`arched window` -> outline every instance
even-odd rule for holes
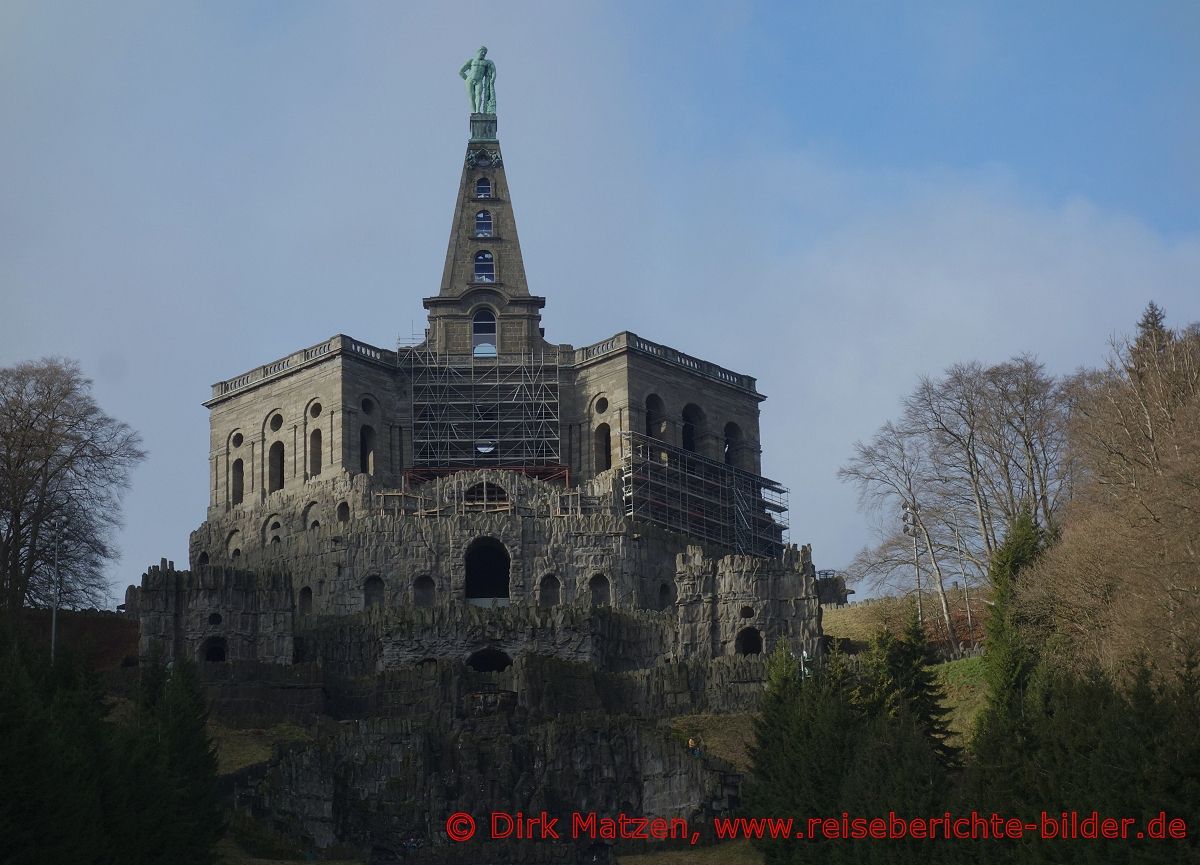
[[[376,470],[376,457],[375,453],[376,443],[376,436],[374,428],[369,425],[363,425],[360,429],[360,472],[373,475]]]
[[[561,583],[555,575],[551,574],[543,577],[540,584],[538,601],[540,607],[548,609],[559,605],[561,598]]]
[[[284,485],[284,443],[276,442],[270,446],[269,455],[269,479],[268,492],[274,492],[282,489]]]
[[[646,398],[645,411],[646,428],[645,433],[648,437],[663,440],[665,432],[665,408],[662,399],[654,393]]]
[[[436,589],[432,578],[427,575],[417,577],[413,584],[413,597],[414,605],[418,607],[432,607],[435,601]]]
[[[467,666],[477,672],[501,672],[512,665],[512,659],[503,651],[493,648],[487,648],[471,654],[467,660]]]
[[[729,465],[739,466],[740,448],[743,436],[740,427],[735,422],[730,422],[725,425],[724,432],[724,462]]]
[[[477,606],[506,606],[509,596],[510,557],[504,545],[495,538],[481,537],[472,542],[466,551],[464,560],[466,573],[465,592],[467,601]]]
[[[497,353],[497,323],[495,314],[490,309],[482,309],[476,312],[472,320],[472,352],[477,357],[495,357]]]
[[[748,627],[739,631],[735,639],[735,650],[738,655],[757,655],[762,653],[763,645],[762,635],[756,628]]]
[[[299,614],[302,616],[307,616],[311,614],[312,608],[312,588],[305,586],[300,591],[298,604],[299,608]]]
[[[227,659],[227,644],[225,639],[220,637],[210,637],[201,645],[200,654],[203,661],[210,663],[225,663]]]
[[[591,599],[591,605],[594,607],[608,606],[610,602],[610,587],[608,579],[604,574],[595,574],[589,582],[589,587]]]
[[[694,452],[698,451],[699,440],[704,431],[705,414],[697,405],[690,403],[684,407],[682,415],[681,446],[686,450]]]
[[[363,587],[364,609],[369,609],[383,605],[384,595],[384,584],[381,578],[377,576],[370,576],[364,582]]]
[[[336,512],[337,521],[340,523],[348,522],[350,515],[350,510],[347,502],[341,502],[338,506]]]
[[[309,452],[310,476],[315,477],[320,475],[322,467],[322,433],[320,429],[315,429],[310,433]]]
[[[493,255],[490,251],[484,250],[475,254],[474,259],[474,282],[480,282],[491,283],[495,282],[495,264]]]
[[[492,185],[490,179],[482,177],[475,182],[475,194],[477,199],[488,199],[492,198]]]
[[[244,495],[244,466],[242,458],[234,461],[232,468],[231,489],[231,501],[233,505],[242,504]]]
[[[492,216],[490,212],[486,210],[481,210],[475,214],[475,236],[479,238],[488,238],[492,236],[493,232],[493,225]]]
[[[598,425],[594,433],[594,470],[598,473],[612,468],[611,441],[610,427],[608,423]]]
[[[464,509],[470,511],[506,511],[511,509],[511,503],[506,489],[501,485],[484,481],[473,485],[464,491],[463,500]]]
[[[209,562],[209,556],[207,551],[202,551],[199,555],[197,559],[197,566],[206,566]]]

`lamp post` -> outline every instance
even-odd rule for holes
[[[55,590],[52,608],[50,659],[52,664],[55,662],[56,650],[57,614],[61,598],[60,544],[65,522],[56,517],[52,522],[52,528],[54,532],[55,546],[54,560]]]

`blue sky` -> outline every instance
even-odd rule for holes
[[[869,437],[919,376],[971,358],[991,363],[1028,350],[1058,373],[1102,362],[1110,335],[1128,331],[1149,298],[1161,303],[1174,325],[1200,319],[1200,11],[1197,3],[457,3],[64,3],[7,0],[0,8],[0,365],[53,353],[80,359],[104,408],[141,430],[150,454],[126,500],[122,555],[109,574],[120,591],[157,558],[186,559],[187,534],[205,518],[208,385],[341,331],[385,347],[422,326],[421,297],[437,292],[467,129],[467,104],[456,69],[483,42],[497,64],[500,129],[531,289],[549,298],[543,319],[550,339],[583,346],[625,328],[760,378],[765,472],[791,487],[793,541],[812,543],[818,567],[841,567],[875,531],[834,476],[855,439]]]

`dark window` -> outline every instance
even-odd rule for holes
[[[558,605],[561,600],[561,584],[558,578],[554,574],[544,576],[540,583],[539,598],[539,606],[543,608],[552,608]]]
[[[749,606],[743,606],[740,610],[740,616],[743,618],[754,618],[754,611],[753,607]]]
[[[226,662],[227,653],[226,648],[227,646],[225,638],[211,637],[202,644],[200,651],[201,656],[203,660],[209,663],[222,663]]]
[[[472,352],[477,357],[494,357],[497,353],[497,323],[495,315],[491,310],[483,309],[476,312],[472,320]]]
[[[610,426],[605,423],[599,425],[594,432],[594,470],[598,473],[610,469],[612,464]]]
[[[283,489],[284,484],[284,446],[282,442],[274,442],[269,451],[269,482],[268,493]]]
[[[682,415],[681,445],[685,450],[696,452],[700,438],[704,431],[705,416],[702,410],[694,404],[689,404],[684,407]]]
[[[383,605],[384,595],[384,584],[381,578],[377,576],[371,576],[366,579],[363,585],[364,609],[369,609]]]
[[[742,655],[756,655],[762,653],[763,645],[761,633],[754,627],[745,628],[738,632],[735,641],[735,649],[737,654]]]
[[[646,398],[645,411],[646,426],[645,433],[648,437],[663,440],[665,432],[665,409],[662,399],[655,394],[652,394]]]
[[[271,431],[277,431],[281,428],[283,421],[281,414],[275,414],[270,419],[269,424]]]
[[[236,505],[242,503],[244,494],[244,466],[241,458],[234,461],[232,468],[231,499],[232,504]]]
[[[475,194],[477,199],[490,199],[492,196],[492,185],[489,179],[485,177],[477,180],[475,184]]]
[[[322,467],[322,432],[318,429],[314,429],[310,435],[310,441],[309,445],[310,451],[309,455],[310,463],[310,476],[315,477],[320,475]]]
[[[433,580],[428,575],[424,575],[417,578],[413,584],[413,595],[414,605],[418,607],[432,607],[435,601],[436,589]]]
[[[724,463],[736,466],[740,465],[740,448],[742,440],[742,433],[737,423],[730,422],[725,425],[724,432]]]
[[[491,511],[502,510],[507,511],[511,507],[507,491],[502,485],[486,482],[482,482],[473,485],[464,492],[463,504],[465,510],[476,511]]]
[[[208,623],[212,626],[218,626],[222,624],[223,618],[219,612],[212,612],[208,618]]]
[[[475,236],[482,238],[492,237],[493,232],[493,225],[492,216],[490,212],[486,210],[481,210],[475,214]]]
[[[596,574],[591,579],[589,583],[589,587],[591,599],[591,605],[595,607],[608,606],[610,602],[610,587],[608,579],[604,574]]]
[[[658,610],[665,610],[669,608],[673,601],[673,590],[670,584],[665,582],[660,585],[658,596]]]
[[[367,474],[374,474],[376,470],[376,457],[375,453],[376,443],[376,436],[374,428],[369,425],[363,425],[360,429],[360,471]]]
[[[299,597],[299,612],[301,616],[306,616],[311,614],[312,608],[312,589],[306,586],[301,589]]]
[[[474,282],[481,282],[492,283],[496,281],[496,275],[495,264],[493,254],[489,251],[484,250],[477,253],[474,257]]]
[[[474,653],[467,659],[467,665],[477,672],[501,672],[512,665],[512,660],[505,652],[492,648],[487,648]]]
[[[204,551],[199,554],[197,561],[198,566],[206,566],[209,562],[209,557],[208,552]]]
[[[482,537],[472,542],[465,553],[465,568],[466,572],[465,593],[468,603],[473,601],[482,606],[498,605],[495,601],[509,598],[510,557],[504,545],[494,538]]]
[[[344,523],[348,521],[350,513],[348,503],[342,501],[337,508],[336,516],[339,523]]]

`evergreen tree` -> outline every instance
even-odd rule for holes
[[[1165,325],[1166,316],[1164,310],[1156,305],[1154,301],[1150,301],[1144,311],[1137,324],[1137,335],[1135,343],[1135,350],[1161,352],[1166,345],[1170,338],[1170,332]]]

